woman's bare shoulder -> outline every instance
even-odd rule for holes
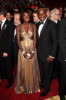
[[[20,29],[22,25],[23,24],[19,24],[17,27],[17,29]]]
[[[33,23],[31,23],[31,26],[34,28],[37,26]]]

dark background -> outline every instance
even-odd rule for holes
[[[66,5],[66,0],[40,0],[51,8],[57,7],[57,8],[61,7],[65,7]]]
[[[36,1],[39,2],[39,1],[45,4],[47,7],[51,8],[52,10],[53,8],[66,7],[66,0],[0,0],[0,6],[4,6],[4,4],[7,4],[9,2],[9,4],[7,6],[9,6],[10,5],[11,8],[13,6],[13,7],[16,7],[17,6],[17,7],[20,7],[20,6],[22,2],[25,2],[25,1],[31,1],[32,2],[32,1]],[[13,5],[12,5],[13,2]],[[24,6],[22,5],[22,6]],[[12,5],[12,6],[11,6]]]

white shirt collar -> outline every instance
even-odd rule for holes
[[[4,23],[5,23],[6,19],[6,18],[1,22]]]
[[[44,23],[46,22],[47,18],[46,16],[46,20],[45,18]]]
[[[57,23],[57,21],[54,22]]]

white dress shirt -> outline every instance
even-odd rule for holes
[[[38,32],[39,38],[40,36],[40,34],[43,27],[47,19],[47,16],[46,18],[43,22],[43,24],[39,25]]]
[[[16,27],[20,24],[22,24],[20,22],[17,24],[13,24],[16,26],[14,32],[14,37],[13,42],[15,42],[16,31]]]
[[[18,24],[14,24],[16,27],[20,24],[22,23],[20,21]],[[15,27],[14,34],[14,38],[16,34],[16,29]]]

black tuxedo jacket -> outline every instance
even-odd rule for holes
[[[65,61],[66,59],[66,18],[63,18],[59,23],[58,36],[59,49],[58,58],[60,61]]]
[[[8,56],[12,55],[12,46],[13,42],[14,30],[14,26],[10,21],[6,20],[4,24],[0,33],[0,57],[2,57],[4,52],[8,53]]]
[[[39,24],[37,27],[37,55],[39,59],[43,62],[46,62],[47,60],[47,58],[49,55],[55,57],[57,48],[57,28],[56,23],[52,22],[51,20],[47,19],[41,31],[40,37],[39,38],[38,32]]]

